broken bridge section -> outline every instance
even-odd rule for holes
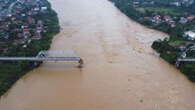
[[[79,65],[79,67],[82,67],[83,63],[84,63],[81,57],[80,57],[73,51],[65,51],[55,50],[49,51],[43,50],[45,51],[40,51],[37,56],[33,57],[0,57],[0,61],[39,61],[37,62],[41,61],[39,62],[44,61],[78,61]]]

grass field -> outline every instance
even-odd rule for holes
[[[183,13],[170,8],[158,8],[150,7],[146,7],[144,8],[137,8],[135,9],[141,13],[145,14],[146,12],[147,11],[155,13],[159,13],[158,14],[160,13],[161,14],[175,16],[181,16],[182,14]]]

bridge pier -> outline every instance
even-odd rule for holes
[[[84,61],[81,59],[77,62],[79,63],[78,68],[83,68]]]
[[[40,66],[42,62],[35,62],[37,61],[33,62],[33,65],[36,67]]]
[[[180,66],[180,61],[177,60],[175,64],[175,65],[178,69]]]

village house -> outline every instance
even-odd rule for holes
[[[7,52],[8,48],[7,44],[5,43],[7,42],[1,41],[0,42],[0,52],[4,53]]]
[[[157,15],[152,18],[152,22],[158,24],[162,22],[161,16],[159,15]]]
[[[139,7],[140,3],[141,2],[133,2],[133,7]]]
[[[30,17],[27,18],[28,23],[33,24],[35,24],[36,20],[34,18]]]
[[[7,33],[1,33],[0,36],[0,38],[8,39],[9,38],[9,34]]]
[[[171,25],[175,24],[175,21],[169,16],[165,16],[162,18],[166,21],[165,22]]]
[[[181,17],[179,21],[179,23],[184,24],[186,24],[188,21],[189,20],[184,17]]]
[[[167,22],[172,21],[172,18],[169,16],[164,16],[163,19]]]
[[[32,40],[40,40],[42,38],[41,33],[37,32],[36,32],[34,36],[33,35]]]
[[[176,24],[172,24],[170,25],[172,28],[176,27]]]
[[[189,40],[195,40],[195,32],[193,31],[188,31],[184,33],[184,37],[188,39]]]
[[[187,17],[188,21],[191,21],[195,19],[195,16],[193,15]]]
[[[22,38],[23,36],[23,34],[22,33],[18,33],[17,36],[18,38]]]
[[[41,11],[46,11],[48,9],[45,5],[44,7],[41,7]]]
[[[180,2],[174,2],[170,3],[170,4],[178,7],[182,5],[182,3]]]
[[[194,1],[195,0],[183,0],[182,3],[183,4],[187,5],[187,6],[191,5]]]
[[[28,40],[24,39],[17,39],[13,41],[15,45],[20,44],[26,44],[24,43]]]
[[[25,2],[25,0],[16,0],[22,4],[26,3]]]
[[[0,52],[5,53],[9,50],[8,49],[7,47],[5,48],[0,48]]]
[[[30,30],[28,29],[23,29],[23,34],[24,38],[29,38],[31,35]]]

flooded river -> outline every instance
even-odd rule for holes
[[[10,89],[8,93],[3,96],[0,101],[0,110],[194,110],[195,106],[195,84],[190,83],[187,78],[171,66],[159,58],[153,55],[153,51],[150,47],[151,43],[156,39],[163,38],[167,36],[163,33],[146,28],[129,19],[115,8],[113,4],[105,0],[50,0],[54,9],[55,9],[59,16],[62,29],[60,33],[53,39],[51,50],[74,50],[84,59],[85,63],[83,70],[76,68],[77,63],[59,62],[45,62],[40,68],[36,69],[29,73],[21,79]]]

